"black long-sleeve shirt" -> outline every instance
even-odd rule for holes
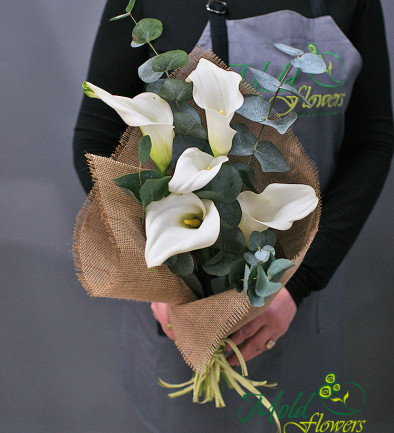
[[[379,195],[390,166],[393,144],[393,130],[390,95],[389,68],[382,13],[379,0],[326,0],[329,13],[360,53],[363,59],[363,68],[355,84],[346,115],[345,134],[337,167],[330,184],[322,194],[322,214],[319,231],[301,266],[286,286],[297,305],[312,291],[324,288],[355,240]],[[108,0],[93,49],[87,80],[114,94],[132,97],[143,91],[143,82],[138,78],[137,69],[145,60],[153,55],[147,45],[136,49],[130,47],[132,22],[128,19],[109,23],[108,19],[123,12],[126,2],[122,0]],[[101,101],[84,97],[75,130],[74,141],[74,164],[86,192],[91,188],[92,183],[85,157],[86,152],[110,157],[125,129],[125,125],[115,111]],[[163,22],[164,32],[154,44],[158,51],[181,49],[190,52],[197,42],[208,20],[204,0],[187,1],[171,0],[152,0],[146,1],[138,0],[132,12],[137,20],[146,17],[158,18]],[[308,0],[241,0],[229,0],[228,19],[239,19],[266,14],[280,10],[293,10],[308,18],[312,17]]]

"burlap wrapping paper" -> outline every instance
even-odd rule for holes
[[[198,299],[182,280],[163,265],[148,271],[144,258],[145,236],[141,221],[142,208],[133,198],[126,195],[111,179],[138,171],[138,143],[141,136],[140,129],[129,127],[123,136],[119,146],[111,158],[88,155],[90,165],[95,184],[78,216],[74,234],[74,255],[77,274],[82,284],[91,296],[117,298],[130,300],[166,302],[170,304],[170,318],[180,351],[186,363],[195,371],[203,372],[220,340],[229,335],[261,313],[269,303],[260,308],[252,307],[248,299],[234,289],[203,299]],[[312,161],[308,158],[297,139],[291,131],[281,135],[269,127],[264,127],[263,139],[271,141],[279,148],[292,170],[285,173],[262,173],[258,162],[254,157],[251,165],[255,172],[254,186],[260,193],[270,182],[310,184],[319,195],[319,183],[316,169]],[[320,205],[312,214],[300,221],[294,223],[291,229],[277,232],[277,257],[283,257],[296,261],[297,265],[286,272],[280,281],[285,285],[299,266],[317,231],[320,213]],[[184,80],[197,65],[199,58],[205,58],[222,67],[227,68],[212,52],[204,52],[198,48],[191,53],[188,65],[174,72],[172,76]],[[246,123],[250,130],[257,136],[262,125],[250,121],[236,114],[233,121]],[[240,90],[244,94],[255,93],[252,88],[243,83]],[[205,123],[204,112],[193,103]],[[230,157],[231,162],[246,160],[241,157]],[[142,169],[155,168],[151,160]]]

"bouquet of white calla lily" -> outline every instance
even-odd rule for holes
[[[292,227],[293,222],[302,219],[314,211],[318,203],[318,198],[314,190],[311,186],[302,184],[286,184],[272,183],[265,188],[260,194],[256,194],[250,191],[245,191],[240,193],[237,199],[240,204],[242,211],[242,217],[239,226],[245,236],[246,242],[253,231],[263,231],[272,228],[280,230],[287,230]]]
[[[172,158],[172,145],[174,136],[173,115],[170,105],[166,101],[156,94],[151,92],[142,93],[132,98],[113,95],[106,91],[86,81],[83,86],[85,93],[91,97],[96,97],[100,99],[116,111],[122,119],[127,125],[140,127],[143,135],[150,135],[152,146],[150,156],[157,166],[160,172],[164,174]]]
[[[170,192],[177,193],[187,193],[198,190],[207,184],[216,176],[224,162],[229,161],[226,156],[213,157],[213,156],[194,147],[186,149],[179,158],[172,178],[168,185]]]
[[[158,201],[151,202],[146,209],[146,218],[145,222],[146,234],[145,260],[149,268],[163,264],[167,259],[177,254],[197,250],[213,245],[216,241],[219,235],[220,229],[220,217],[217,209],[211,200],[203,199],[202,200],[192,193],[186,194],[172,194]]]
[[[214,156],[225,155],[230,151],[232,144],[232,139],[236,132],[229,125],[235,111],[242,106],[244,99],[239,89],[239,85],[242,79],[240,75],[234,72],[225,70],[205,59],[200,59],[197,68],[187,77],[186,81],[193,81],[193,98],[197,105],[206,111],[207,126],[209,142]]]

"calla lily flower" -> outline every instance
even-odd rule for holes
[[[239,226],[245,235],[246,243],[253,231],[263,231],[269,228],[284,230],[291,228],[293,222],[301,219],[307,216],[316,208],[318,201],[315,191],[311,186],[302,184],[282,184],[274,183],[267,186],[264,191],[258,194],[248,191],[241,192],[237,198],[240,204],[242,211],[242,217]]]
[[[203,187],[211,181],[216,176],[224,162],[228,161],[227,156],[219,156],[215,158],[211,155],[202,151],[195,147],[184,150],[178,159],[174,174],[168,185],[170,192],[177,193],[189,193]]]
[[[169,258],[177,254],[191,251],[207,247],[213,245],[219,236],[220,228],[220,216],[214,204],[211,200],[201,199],[191,192],[187,194],[172,194],[158,201],[151,202],[146,208],[146,217],[145,224],[147,240],[145,250],[145,260],[149,268],[161,265]]]
[[[232,139],[236,132],[229,125],[235,111],[242,106],[244,99],[239,89],[239,85],[242,79],[240,75],[234,72],[225,70],[205,59],[200,59],[197,68],[187,77],[186,81],[193,81],[193,99],[199,107],[205,109],[209,142],[214,156],[225,155],[230,151],[232,144]]]
[[[114,109],[120,116],[127,125],[140,127],[143,135],[150,135],[152,145],[150,155],[161,173],[164,174],[172,158],[172,145],[174,136],[173,115],[170,105],[163,99],[154,93],[148,92],[142,93],[132,98],[113,95],[102,89],[86,81],[83,85],[85,93],[89,96],[98,98]]]

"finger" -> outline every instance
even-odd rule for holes
[[[258,331],[251,337],[246,340],[240,345],[239,344],[239,349],[245,361],[248,361],[259,355],[267,350],[266,345],[269,340],[272,339],[276,342],[276,337],[272,336],[272,333],[269,327],[265,326]],[[235,354],[233,354],[228,358],[228,362],[233,366],[239,366],[239,361]]]
[[[155,302],[151,303],[151,307],[153,314],[155,318],[160,324],[162,328],[164,333],[171,339],[175,341],[176,339],[175,334],[170,323],[169,316],[169,305],[166,303],[159,303]]]
[[[266,324],[266,315],[264,311],[262,314],[261,314],[250,322],[242,327],[240,329],[230,336],[231,340],[238,346],[239,345],[252,336],[261,328]],[[227,352],[231,350],[231,347],[228,345],[226,345],[226,350]]]

